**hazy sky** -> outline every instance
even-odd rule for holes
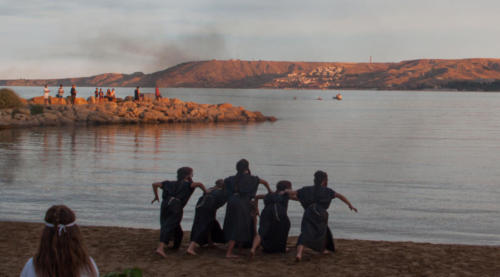
[[[326,0],[292,1],[270,0],[265,1],[211,0],[180,0],[176,1],[156,0],[137,1],[127,0],[114,1],[100,0],[73,1],[67,0],[0,0],[0,79],[23,78],[73,77],[110,72],[131,73],[135,71],[152,72],[186,61],[205,59],[228,59],[318,61],[368,61],[370,55],[377,61],[396,61],[420,58],[500,57],[500,0]]]

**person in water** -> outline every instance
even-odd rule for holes
[[[224,233],[226,241],[228,241],[228,246],[226,254],[226,258],[233,258],[238,257],[232,253],[236,243],[252,243],[255,234],[254,227],[254,218],[252,215],[254,208],[252,202],[255,197],[259,184],[263,184],[267,189],[270,194],[272,192],[267,182],[256,176],[251,175],[249,163],[245,158],[236,163],[237,175],[229,177],[224,180],[225,189],[228,196],[224,226]]]
[[[183,216],[183,209],[191,196],[195,188],[199,188],[203,190],[204,193],[207,193],[206,189],[202,183],[193,182],[193,169],[189,167],[182,167],[177,170],[177,181],[166,181],[154,183],[152,185],[155,198],[153,199],[152,204],[157,200],[159,203],[158,188],[163,189],[160,216],[160,223],[161,227],[160,232],[160,242],[155,252],[161,256],[166,257],[163,247],[167,246],[170,241],[173,240],[173,249],[179,249],[183,235],[183,231],[180,224]]]
[[[343,201],[352,211],[357,212],[357,210],[349,201],[345,196],[327,187],[328,181],[328,176],[326,172],[318,171],[314,175],[314,185],[304,187],[296,191],[289,191],[291,199],[298,200],[305,210],[303,216],[301,226],[301,233],[298,239],[297,248],[296,260],[301,262],[303,250],[305,246],[319,252],[326,254],[330,252],[334,252],[335,248],[332,234],[328,224],[328,209],[333,199],[337,198]]]
[[[220,243],[225,243],[224,234],[220,225],[216,218],[216,211],[225,204],[227,199],[224,187],[224,181],[221,179],[216,181],[216,185],[208,190],[208,192],[201,197],[199,199],[196,206],[194,220],[191,232],[191,241],[187,251],[188,254],[197,255],[195,251],[196,245],[203,246],[207,244]]]
[[[276,192],[265,195],[257,195],[255,200],[263,199],[265,206],[260,216],[260,223],[258,233],[254,239],[250,255],[254,257],[257,247],[262,246],[264,252],[269,253],[285,253],[287,250],[287,241],[290,228],[290,221],[287,214],[289,196],[288,194],[292,188],[291,182],[287,181],[279,181],[276,186]]]
[[[45,216],[45,224],[40,241],[38,250],[34,257],[30,258],[24,267],[20,275],[22,277],[41,277],[64,276],[79,276],[94,277],[99,276],[99,271],[94,261],[89,255],[84,243],[79,227],[76,223],[76,217],[74,212],[66,206],[62,205],[55,205],[48,209]]]

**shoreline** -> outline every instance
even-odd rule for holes
[[[82,233],[90,254],[96,262],[102,275],[109,272],[135,267],[141,268],[145,276],[164,276],[170,274],[177,276],[203,276],[217,273],[217,276],[240,276],[236,272],[243,276],[309,276],[314,275],[323,276],[500,276],[500,246],[485,246],[400,242],[335,239],[337,251],[329,255],[319,255],[307,249],[302,263],[294,263],[296,237],[289,237],[288,246],[292,248],[288,254],[266,254],[259,252],[255,258],[250,260],[246,257],[248,250],[239,251],[240,258],[232,260],[224,259],[224,245],[217,248],[198,248],[199,256],[193,257],[184,254],[189,238],[189,233],[185,231],[182,245],[179,251],[167,250],[168,259],[161,258],[153,254],[159,235],[159,230],[134,228],[116,227],[81,226]],[[1,276],[18,276],[24,264],[36,251],[44,224],[35,223],[0,221],[0,230],[3,234],[0,240],[0,248],[5,255],[0,255]]]
[[[0,109],[0,129],[43,126],[65,126],[102,125],[151,124],[197,123],[239,122],[243,123],[254,122],[277,121],[275,117],[263,115],[260,111],[250,111],[238,106],[234,106],[230,103],[214,104],[201,104],[194,102],[185,102],[175,98],[164,98],[157,100],[134,101],[127,99],[116,102],[105,101],[98,104],[92,96],[87,99],[77,97],[74,105],[69,104],[65,98],[50,98],[51,104],[45,106],[43,97],[37,97],[27,100],[20,98],[26,104],[22,108]]]

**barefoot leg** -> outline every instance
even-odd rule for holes
[[[261,242],[261,238],[260,235],[257,234],[254,238],[253,244],[250,252],[251,257],[254,257],[256,252],[257,247],[259,246]]]
[[[296,261],[299,262],[302,260],[302,255],[304,247],[303,245],[298,245],[297,248]]]
[[[162,242],[160,242],[155,252],[157,254],[165,258],[167,258],[167,257],[164,251],[165,244]]]
[[[226,258],[237,258],[238,256],[233,254],[233,250],[235,245],[235,241],[233,240],[228,242],[228,248],[226,254]]]
[[[191,241],[189,245],[187,250],[186,251],[187,253],[194,256],[198,254],[195,251],[196,243],[193,241]]]

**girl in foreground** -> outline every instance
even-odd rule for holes
[[[256,176],[251,175],[248,161],[242,158],[236,165],[237,175],[229,177],[224,180],[224,184],[228,195],[228,199],[224,224],[224,232],[226,241],[228,241],[228,248],[226,254],[226,258],[232,258],[239,257],[233,254],[233,250],[236,242],[243,243],[251,243],[255,234],[254,229],[254,217],[251,215],[254,210],[252,201],[255,197],[259,184],[263,184],[267,189],[270,194],[272,192],[267,182]]]
[[[156,250],[156,253],[161,256],[167,258],[163,248],[168,244],[170,240],[173,240],[173,249],[178,249],[182,241],[183,232],[180,224],[183,216],[183,209],[191,196],[195,188],[199,187],[205,193],[207,192],[203,184],[192,181],[193,173],[193,169],[189,167],[182,167],[177,170],[177,181],[166,181],[154,183],[152,185],[155,197],[151,203],[153,204],[155,201],[159,201],[158,188],[163,189],[160,216],[160,223],[161,227],[160,232],[160,242]]]
[[[287,250],[287,240],[290,227],[290,221],[287,214],[288,202],[289,198],[288,194],[291,190],[291,182],[287,181],[279,181],[276,186],[277,189],[275,193],[270,193],[266,195],[259,195],[256,197],[256,201],[263,198],[265,206],[261,213],[258,233],[255,237],[251,251],[251,256],[254,256],[256,250],[259,245],[263,247],[264,252],[269,253],[285,253]]]
[[[83,242],[79,227],[75,224],[76,217],[73,211],[64,205],[57,205],[48,209],[45,216],[45,222],[46,226],[43,230],[38,251],[36,255],[27,262],[21,273],[20,277],[52,277],[56,276],[83,277],[94,277],[99,276],[99,271],[93,259],[89,256],[86,248]]]
[[[201,197],[199,199],[196,206],[194,220],[191,232],[191,241],[187,251],[188,254],[193,255],[198,255],[195,251],[196,243],[200,246],[215,243],[225,243],[224,234],[216,217],[217,210],[225,204],[227,199],[224,187],[224,183],[222,179],[216,181],[216,185],[208,190],[208,192]]]
[[[317,171],[314,175],[314,186],[304,187],[296,191],[290,191],[291,198],[297,199],[305,209],[301,225],[301,233],[298,239],[296,260],[301,262],[304,245],[316,251],[325,253],[334,252],[335,248],[332,234],[328,224],[328,214],[327,210],[331,202],[334,198],[338,198],[344,202],[351,210],[357,212],[357,209],[351,204],[347,198],[331,189],[327,187],[328,181],[327,173],[322,171]]]

